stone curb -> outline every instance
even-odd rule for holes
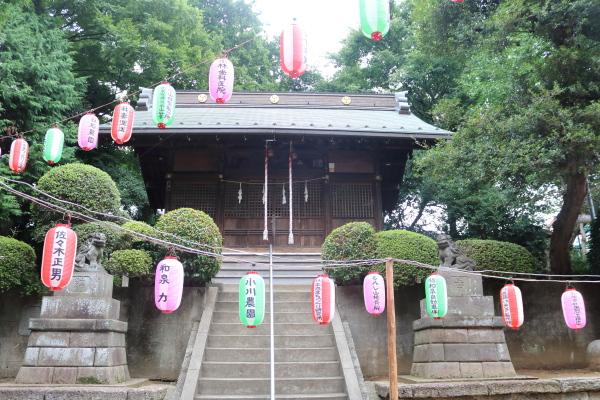
[[[163,400],[167,392],[171,387],[167,385],[149,385],[145,387],[134,388],[122,387],[82,387],[74,386],[70,387],[64,386],[53,387],[45,386],[33,387],[30,385],[23,385],[22,387],[14,386],[0,386],[0,399],[3,400],[107,400]]]

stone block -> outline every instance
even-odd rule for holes
[[[102,383],[112,384],[126,381],[130,379],[128,368],[125,364],[120,366],[104,367],[79,367],[78,370],[77,380],[80,382],[90,379],[90,378]]]
[[[129,388],[128,393],[127,400],[161,400],[165,399],[167,392],[169,388],[168,386],[160,386],[162,387],[153,388],[151,391],[147,388]]]
[[[566,393],[573,392],[581,392],[585,391],[592,392],[596,392],[600,391],[600,380],[596,379],[590,379],[586,377],[584,378],[555,378],[555,380],[559,382],[562,392]]]
[[[468,329],[468,342],[473,343],[505,343],[505,338],[503,329],[487,329]]]
[[[75,384],[77,377],[77,367],[55,367],[53,376],[52,383],[57,384]]]
[[[23,365],[28,366],[37,366],[39,357],[40,348],[32,347],[28,347],[25,352],[24,361],[23,360]]]
[[[430,334],[432,330],[423,330],[419,331],[416,331],[414,335],[414,344],[417,345],[429,343],[431,343],[431,336]]]
[[[496,344],[444,344],[444,349],[445,361],[461,361],[466,362],[489,361],[498,361],[499,358],[498,351]]]
[[[468,331],[465,329],[431,329],[430,332],[430,336],[432,343],[464,343],[468,342]]]
[[[51,391],[48,391],[45,396],[45,400],[127,400],[127,390],[123,390],[122,388],[80,387],[73,387],[71,388],[56,388]]]
[[[483,368],[482,363],[476,362],[469,362],[467,363],[460,363],[461,377],[466,378],[483,378]]]
[[[62,290],[54,293],[56,297],[79,296],[88,296],[112,298],[113,284],[113,276],[103,271],[97,272],[74,272],[72,279],[69,285]]]
[[[511,359],[509,351],[507,346],[506,343],[498,343],[496,344],[498,355],[498,360],[503,361],[511,361]]]
[[[109,366],[126,365],[127,363],[125,347],[118,347],[102,348],[98,347],[100,348],[96,348],[94,366]]]
[[[94,348],[40,348],[40,352],[38,360],[38,366],[94,366]]]
[[[483,362],[482,364],[484,377],[490,378],[511,377],[516,375],[514,368],[511,362]]]
[[[72,296],[45,296],[42,301],[41,318],[64,318],[87,319],[119,319],[119,301],[111,298]]]
[[[469,273],[470,274],[463,273],[459,271],[451,269],[440,268],[437,272],[446,279],[448,292],[447,293],[449,297],[478,296],[483,296],[483,287],[481,275]]]
[[[44,332],[36,331],[31,333],[29,337],[28,344],[29,347],[69,347],[69,332]]]
[[[0,399],[5,400],[44,400],[44,391],[28,388],[24,388],[18,387],[12,388],[8,387],[4,387],[0,389]]]
[[[503,328],[504,326],[501,317],[491,317],[483,318],[463,317],[452,316],[437,320],[429,318],[421,318],[413,322],[413,330],[417,331],[432,328],[457,328],[461,329],[478,328]]]
[[[431,363],[413,363],[411,370],[411,375],[419,377],[423,377],[435,379],[453,379],[461,377],[460,367],[460,363],[456,362],[435,362]]]
[[[425,344],[421,345],[416,345],[414,348],[413,358],[414,362],[423,362],[440,361],[444,361],[444,349],[443,344]]]
[[[100,319],[96,320],[95,329],[97,331],[108,331],[121,332],[126,333],[128,324],[125,322],[116,320],[106,319]]]
[[[123,347],[126,345],[125,334],[114,332],[71,332],[69,339],[69,347],[89,347],[91,342],[95,347]]]
[[[52,367],[32,367],[24,366],[20,368],[16,378],[16,384],[48,384],[52,383],[54,368]]]
[[[36,318],[30,320],[30,329],[34,331],[82,331],[86,332],[109,331],[127,333],[127,323],[125,322],[111,319],[88,319],[44,318]]]

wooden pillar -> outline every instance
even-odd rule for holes
[[[387,325],[388,362],[389,380],[389,400],[396,400],[398,397],[398,379],[397,366],[396,343],[396,324],[395,313],[393,260],[387,258],[386,263],[386,293]]]

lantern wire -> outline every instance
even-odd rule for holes
[[[119,97],[109,102],[75,114],[53,123],[52,126],[57,125],[82,116],[88,113],[92,113],[100,109],[102,109],[116,103],[121,102],[123,98],[127,98],[141,93],[141,89],[120,97]],[[173,74],[150,85],[149,88],[153,88],[166,81],[172,80],[178,76],[187,72],[190,70],[207,64],[214,60],[205,60],[196,64],[194,64]],[[0,140],[15,137],[20,137],[33,132],[37,129],[32,129],[20,132],[13,126],[12,126],[8,135],[0,136]],[[228,54],[257,39],[257,35],[228,49],[223,51],[223,53]]]
[[[135,220],[109,214],[93,211],[82,205],[59,199],[43,191],[28,183],[7,178],[0,176],[0,188],[44,208],[60,214],[67,219],[73,218],[86,222],[104,223],[114,229],[125,232],[136,238],[167,248],[168,254],[177,250],[181,252],[206,256],[251,264],[267,266],[269,262],[261,262],[246,260],[241,256],[264,256],[264,254],[248,252],[242,250],[238,250],[240,257],[229,255],[224,255],[218,252],[223,249],[230,250],[237,250],[223,247],[212,246],[185,239],[169,233],[152,228],[157,234],[172,236],[177,241],[189,243],[192,247],[187,246],[135,231],[124,227],[112,221],[101,220],[79,211],[69,209],[15,189],[1,180],[26,185],[38,192],[54,200],[78,207],[88,212],[102,215],[109,218],[130,221]],[[488,278],[509,281],[538,282],[547,282],[568,284],[579,283],[600,283],[600,275],[565,275],[488,270],[476,271],[469,271],[457,269],[452,269],[453,272],[468,275],[476,275]],[[323,267],[324,271],[342,268],[351,268],[373,266],[379,266],[385,263],[387,257],[361,260],[323,260]],[[393,262],[433,271],[437,271],[439,267],[411,260],[395,259],[394,257]],[[560,276],[574,278],[595,278],[599,280],[564,279],[540,279]],[[201,250],[196,247],[208,248],[215,251]],[[314,259],[308,259],[304,261],[314,261]],[[493,275],[493,274],[508,275],[504,276]],[[515,277],[511,275],[518,275],[522,277]],[[528,278],[522,276],[533,276]]]

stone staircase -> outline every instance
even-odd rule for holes
[[[335,325],[319,326],[312,320],[310,294],[310,286],[302,283],[310,282],[318,271],[302,263],[297,263],[302,269],[295,271],[286,267],[276,270],[277,284],[283,279],[289,281],[289,285],[277,286],[274,294],[275,324],[276,399],[352,400],[358,397],[348,395],[345,376],[352,372],[348,366],[349,352],[342,347],[341,353],[334,332]],[[196,390],[195,400],[236,399],[270,399],[270,319],[268,293],[265,320],[263,324],[253,329],[246,328],[239,322],[237,285],[239,278],[249,267],[241,268],[235,263],[229,263],[227,268],[217,280],[221,283],[230,282],[235,284],[222,284],[217,296],[203,354]],[[256,267],[263,277],[269,277],[262,267]],[[341,359],[346,360],[343,369]],[[291,265],[288,259],[284,265]]]
[[[277,281],[276,284],[293,285],[310,285],[312,281],[322,270],[321,256],[320,253],[273,253],[273,265],[274,277]],[[212,280],[213,284],[238,284],[240,279],[245,273],[251,269],[257,271],[264,279],[268,285],[269,271],[269,257],[268,253],[255,253],[251,255],[232,252],[225,252],[223,255],[223,263],[219,272]],[[235,258],[247,260],[249,262],[241,262]],[[251,263],[255,263],[253,268]]]

